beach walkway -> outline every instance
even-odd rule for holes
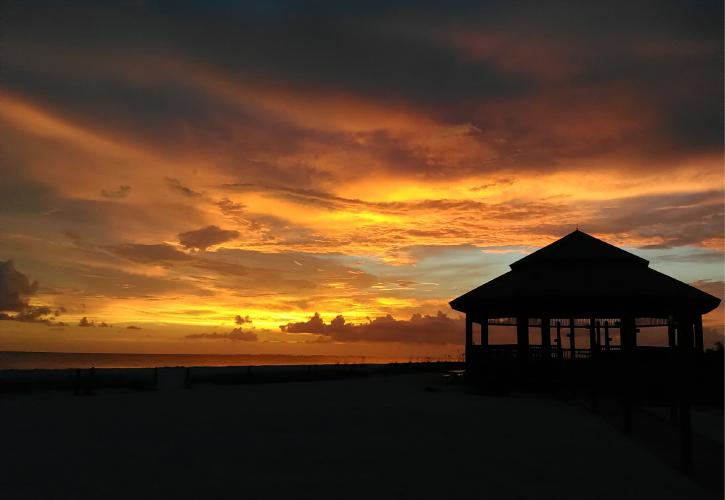
[[[602,419],[588,415],[583,409],[551,399],[521,396],[497,397],[473,395],[461,387],[441,385],[437,374],[413,374],[326,381],[234,386],[196,385],[189,389],[132,392],[102,391],[87,396],[53,391],[0,396],[2,435],[0,459],[0,490],[4,499],[49,498],[97,499],[130,498],[361,498],[616,499],[694,499],[718,497],[681,474]]]

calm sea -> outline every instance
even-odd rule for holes
[[[0,351],[0,369],[53,369],[76,368],[135,368],[189,366],[235,366],[258,365],[305,365],[328,364],[353,364],[364,363],[375,364],[399,362],[451,360],[438,358],[408,358],[310,355],[267,355],[247,354],[225,355],[189,354],[134,354],[112,353],[67,353]]]

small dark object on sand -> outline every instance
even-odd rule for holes
[[[451,370],[446,373],[442,375],[441,379],[443,383],[452,384],[462,384],[465,380],[465,370]]]

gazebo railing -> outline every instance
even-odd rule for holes
[[[519,357],[519,347],[515,344],[497,344],[499,345],[479,346],[481,345],[472,346],[471,353],[471,357],[476,360],[484,358],[494,360],[513,360]],[[568,348],[561,348],[555,345],[549,348],[549,354],[548,359],[565,361],[578,360],[587,360],[592,358],[592,351],[588,348],[578,348],[573,350]],[[635,350],[638,354],[649,357],[654,356],[660,356],[669,348],[663,347],[639,347]],[[542,360],[546,358],[544,347],[540,345],[530,345],[528,348],[528,357],[532,360]],[[607,349],[603,346],[596,350],[597,354],[605,358],[618,355],[621,351],[621,346],[611,346]]]
[[[655,327],[666,327],[669,321],[665,318],[644,318],[636,318],[636,327],[640,328]],[[516,326],[517,322],[516,318],[512,317],[506,318],[492,318],[487,320],[488,326]],[[594,318],[602,328],[606,322],[609,327],[614,328],[619,328],[621,320],[618,318]],[[558,324],[563,328],[570,328],[571,319],[567,318],[553,318],[549,320],[550,327],[554,328]],[[587,318],[575,318],[573,324],[575,328],[589,328],[591,321]],[[542,322],[540,318],[528,318],[528,327],[541,327]]]

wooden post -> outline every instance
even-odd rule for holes
[[[470,315],[466,313],[465,324],[465,356],[466,366],[468,367],[472,366],[472,362],[471,357],[472,353],[473,333],[472,319]]]
[[[516,321],[518,354],[523,364],[528,360],[529,352],[529,342],[528,321],[528,317],[517,317]]]
[[[575,360],[575,352],[576,348],[575,335],[575,321],[572,317],[569,321],[570,321],[570,333],[568,334],[569,338],[570,347],[570,351],[571,361]]]
[[[589,322],[589,333],[590,351],[592,359],[596,354],[596,340],[595,319],[590,317]]]
[[[675,424],[678,423],[679,391],[679,378],[675,367],[679,366],[679,353],[677,349],[676,318],[670,314],[667,324],[668,332],[668,362],[670,365],[670,370],[668,370],[668,383],[670,406],[670,421]]]
[[[489,343],[489,331],[488,318],[482,318],[480,323],[481,327],[481,346],[488,347]]]
[[[704,342],[703,333],[702,316],[698,314],[695,318],[694,325],[694,345],[696,354],[700,354],[704,353]]]
[[[563,345],[562,347],[561,328],[561,322],[557,320],[556,325],[556,335],[558,352],[559,358],[563,358],[562,353]]]
[[[590,342],[593,342],[591,347],[592,359],[591,363],[593,372],[592,381],[591,400],[592,398],[592,411],[597,414],[598,410],[598,396],[601,378],[602,376],[599,355],[601,348],[601,328],[600,321],[590,318]]]
[[[602,331],[601,325],[601,321],[597,320],[596,323],[596,338],[597,350],[601,350],[602,343],[602,339],[601,335]]]
[[[550,325],[550,320],[547,316],[541,319],[541,328],[542,350],[543,359],[548,360],[550,357],[551,344]]]
[[[610,351],[610,342],[611,340],[609,334],[610,336],[609,329],[609,322],[605,319],[604,326],[604,333],[605,349],[607,352]]]
[[[633,352],[636,345],[636,341],[635,339],[636,335],[635,331],[636,329],[634,317],[629,316],[629,317],[622,318],[620,329],[621,345],[622,350],[629,353]]]

